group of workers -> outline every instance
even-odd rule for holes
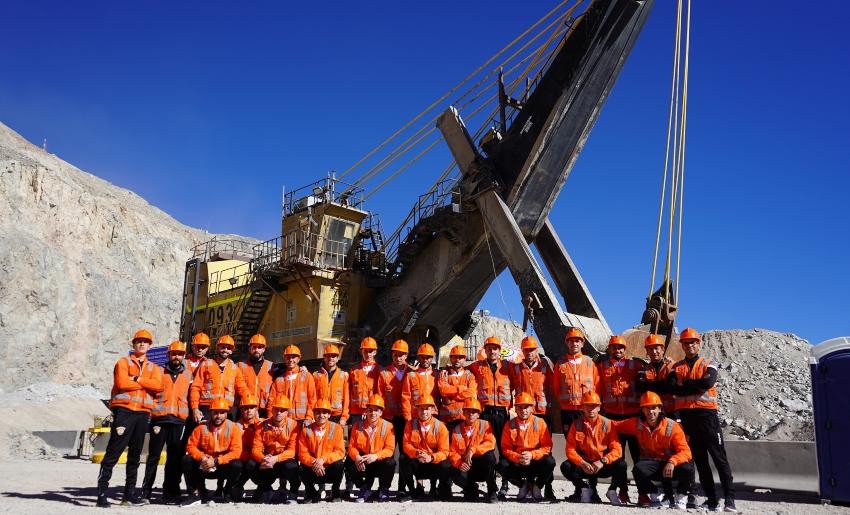
[[[264,358],[266,338],[258,333],[250,339],[247,359],[236,364],[231,358],[235,343],[228,334],[217,339],[214,355],[208,357],[210,338],[202,332],[193,337],[189,356],[184,342],[173,341],[167,349],[168,361],[162,368],[146,359],[153,335],[142,329],[132,337],[132,353],[116,362],[111,401],[113,416],[110,437],[98,477],[97,506],[109,507],[107,490],[114,466],[127,448],[126,480],[122,505],[149,504],[163,447],[166,453],[162,501],[170,505],[244,501],[247,481],[256,485],[251,502],[296,504],[303,483],[303,503],[317,503],[328,485],[325,501],[382,502],[390,499],[390,486],[398,466],[398,501],[452,500],[452,484],[462,488],[464,502],[482,500],[481,483],[485,486],[484,502],[506,501],[510,483],[518,487],[517,501],[556,502],[553,486],[552,428],[560,429],[566,437],[566,459],[559,468],[576,489],[566,500],[584,503],[602,502],[596,490],[598,478],[611,478],[606,497],[612,505],[630,504],[624,447],[629,447],[640,507],[696,508],[692,489],[695,468],[706,500],[700,508],[718,512],[721,506],[707,456],[711,455],[720,478],[725,511],[736,512],[733,484],[717,413],[717,361],[700,356],[701,336],[687,327],[679,337],[686,358],[676,363],[665,357],[664,338],[651,333],[644,342],[648,361],[625,357],[626,343],[620,335],[611,336],[606,356],[597,363],[581,352],[587,338],[579,328],[567,329],[564,355],[554,364],[541,353],[535,338],[527,335],[521,342],[523,360],[515,363],[501,360],[501,341],[493,335],[484,342],[485,357],[468,365],[464,346],[452,347],[447,368],[436,370],[434,349],[428,342],[418,346],[415,367],[408,364],[409,345],[403,340],[393,342],[389,366],[376,363],[377,341],[369,336],[360,341],[360,362],[345,372],[338,365],[341,350],[335,345],[325,346],[322,366],[312,374],[300,364],[301,353],[297,345],[286,346],[280,365]],[[144,436],[149,433],[148,456],[141,491],[135,489]],[[215,494],[207,491],[207,480],[217,479]],[[552,411],[560,411],[560,421],[553,427]],[[188,497],[182,497],[181,478],[186,482]]]

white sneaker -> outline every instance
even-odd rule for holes
[[[529,482],[525,482],[520,489],[517,498],[518,501],[525,500],[528,496],[531,490]]]
[[[591,503],[592,501],[593,490],[590,488],[582,488],[581,491],[581,503]]]
[[[661,508],[662,506],[661,502],[660,502],[658,494],[654,493],[650,493],[650,507],[653,508]]]
[[[619,497],[617,490],[607,490],[606,496],[609,500],[610,504],[615,506],[619,506],[623,504]]]
[[[683,494],[675,494],[673,501],[673,508],[680,510],[687,510],[687,495]]]
[[[358,494],[355,500],[356,503],[365,503],[370,493],[367,489],[362,489]]]
[[[540,487],[533,483],[531,495],[533,499],[535,502],[539,502],[543,500],[543,495],[541,490]]]

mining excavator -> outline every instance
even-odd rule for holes
[[[440,347],[455,336],[466,338],[476,325],[475,309],[492,283],[507,267],[518,287],[524,308],[524,325],[532,325],[547,355],[556,358],[563,352],[563,336],[570,326],[580,327],[588,336],[585,352],[594,356],[612,332],[548,216],[652,8],[653,0],[595,0],[590,2],[562,3],[405,127],[389,139],[405,140],[391,151],[386,141],[352,168],[283,195],[281,236],[262,242],[214,239],[195,247],[185,267],[180,339],[187,341],[200,330],[214,337],[230,333],[243,348],[253,333],[266,335],[270,356],[277,357],[285,345],[298,344],[305,359],[319,358],[326,344],[345,346],[344,357],[354,358],[357,341],[369,334],[387,347],[396,337]],[[366,209],[366,200],[375,192],[364,187],[366,181],[389,169],[397,169],[380,187],[410,166],[418,157],[399,165],[402,155],[411,155],[433,135],[450,151],[451,163],[428,191],[419,196],[408,216],[391,234],[384,233],[379,216]],[[676,309],[666,284],[648,298],[644,322],[669,335]],[[362,177],[351,180],[352,170],[371,159],[375,163]],[[478,129],[470,131],[467,124],[484,116]],[[554,288],[548,282],[543,269],[552,277]],[[463,84],[472,87],[460,96]],[[412,133],[415,122],[424,124]]]

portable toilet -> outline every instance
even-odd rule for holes
[[[811,350],[810,367],[811,372],[815,433],[819,478],[819,486],[821,499],[837,503],[850,503],[850,448],[847,444],[850,439],[850,359],[850,337],[838,337],[813,346]]]

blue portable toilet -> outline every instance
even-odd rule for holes
[[[850,336],[828,340],[811,348],[810,368],[811,373],[815,432],[819,478],[820,498],[836,503],[850,503],[850,421]]]

